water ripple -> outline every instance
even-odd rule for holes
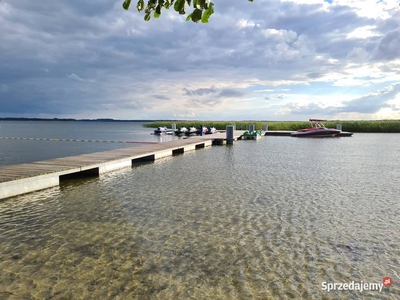
[[[26,298],[47,299],[217,299],[393,299],[400,297],[400,289],[394,284],[381,292],[369,291],[323,291],[321,282],[381,282],[384,276],[392,276],[394,283],[399,280],[399,207],[396,190],[399,178],[390,181],[387,175],[393,166],[382,161],[380,172],[371,178],[371,169],[377,161],[362,161],[364,152],[353,145],[358,140],[341,139],[310,141],[286,138],[266,138],[256,143],[239,142],[232,147],[214,147],[107,174],[99,178],[69,183],[60,187],[0,202],[0,298],[21,299]],[[337,152],[343,143],[353,149],[346,154]],[[319,150],[330,155],[316,157]]]

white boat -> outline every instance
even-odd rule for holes
[[[189,127],[189,129],[184,133],[187,135],[195,134],[197,133],[197,129],[194,127],[193,126]]]
[[[326,120],[314,119],[308,119],[311,123],[311,127],[303,129],[298,130],[295,132],[291,134],[291,136],[296,137],[334,137],[338,136],[341,132],[342,131],[335,128],[326,128],[321,122],[325,121]]]
[[[204,133],[209,134],[213,134],[218,132],[216,128],[213,126],[212,126]]]
[[[178,135],[184,134],[189,130],[185,127],[179,127],[176,131],[175,129],[175,134]]]
[[[162,127],[158,127],[158,128],[154,130],[154,134],[159,134],[157,135],[161,134],[165,134],[169,131],[168,130],[166,126]]]

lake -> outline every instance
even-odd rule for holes
[[[110,150],[127,147],[139,146],[141,143],[131,143],[132,142],[164,142],[180,138],[173,136],[167,136],[151,135],[155,129],[143,128],[143,122],[100,122],[68,121],[0,121],[0,139],[0,165],[9,165],[49,159]],[[54,139],[97,140],[105,142],[69,142],[42,140],[3,139],[4,137],[13,138]],[[122,141],[128,143],[113,143]]]
[[[304,139],[268,136],[256,141],[238,141],[228,146],[215,146],[102,175],[98,178],[70,181],[60,186],[0,201],[0,299],[269,299],[400,299],[400,229],[399,187],[400,183],[400,134],[355,134],[351,137],[324,139]],[[13,126],[0,122],[1,136],[118,140],[157,141],[158,137],[151,135],[152,130],[144,128],[138,123],[31,122],[21,122]],[[0,140],[2,165],[132,146],[127,144]],[[394,284],[377,291],[326,290],[329,283],[339,289],[341,283],[366,284],[381,284],[385,276],[390,276]]]

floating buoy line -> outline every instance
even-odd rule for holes
[[[77,139],[68,139],[48,138],[37,138],[17,137],[0,137],[0,140],[25,140],[46,141],[67,142],[81,142],[102,143],[111,143],[132,144],[156,144],[159,142],[155,142],[135,141],[124,141],[104,140],[97,140]]]

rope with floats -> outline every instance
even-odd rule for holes
[[[36,138],[16,137],[0,137],[0,140],[28,140],[43,141],[47,141],[68,142],[81,142],[102,143],[111,143],[132,144],[158,144],[158,142],[154,142],[136,141],[123,141],[103,140],[97,140],[77,139],[68,139],[48,138]]]

